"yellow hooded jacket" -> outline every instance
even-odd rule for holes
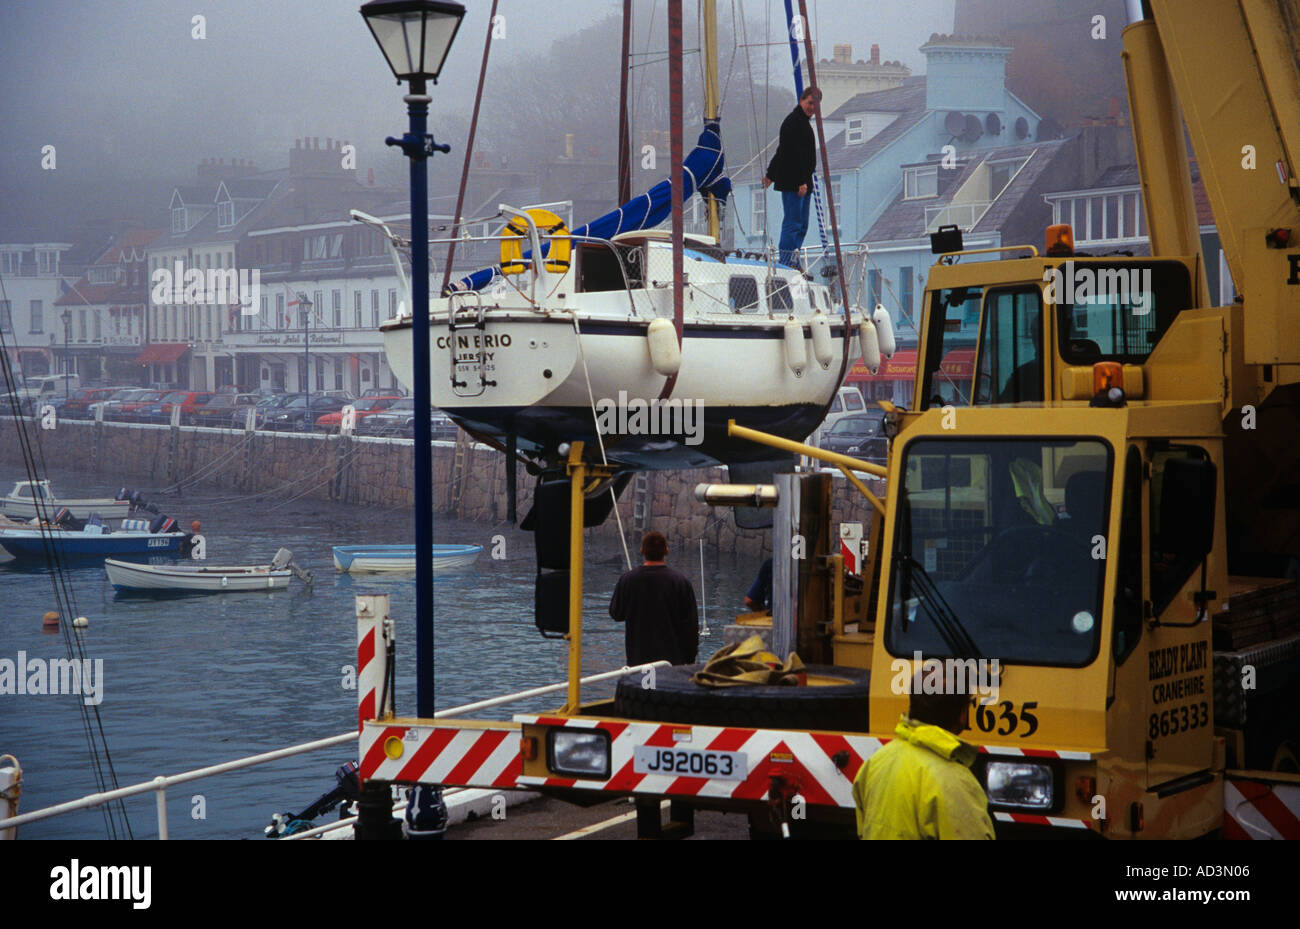
[[[994,839],[994,831],[987,809],[987,797],[969,768],[977,751],[950,732],[938,726],[914,722],[904,715],[895,730],[896,738],[867,758],[852,783],[860,839]]]

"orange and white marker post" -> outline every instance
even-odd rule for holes
[[[389,614],[389,595],[359,595],[354,599],[358,634],[356,679],[358,698],[358,721],[359,729],[367,720],[376,719],[382,700],[384,683],[384,672],[388,647],[393,638],[393,629]]]

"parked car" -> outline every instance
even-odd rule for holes
[[[62,415],[68,418],[85,419],[90,417],[89,409],[90,405],[108,399],[122,389],[118,387],[83,387],[74,391],[64,404]]]
[[[878,410],[854,414],[841,418],[823,435],[822,448],[827,451],[850,455],[877,463],[885,463],[888,451],[888,441],[882,431],[884,410]]]
[[[88,405],[86,414],[89,419],[94,420],[102,410],[102,420],[109,421],[116,417],[123,403],[149,395],[152,392],[145,388],[135,387],[125,387],[117,390],[108,396]]]
[[[119,401],[117,406],[111,409],[113,417],[116,421],[139,422],[148,421],[142,418],[142,411],[161,401],[170,391],[154,389],[148,389],[145,393]]]
[[[402,398],[395,396],[376,396],[356,400],[351,402],[358,423],[371,416],[387,409]],[[343,414],[341,408],[340,411],[327,413],[316,419],[316,428],[331,431],[336,431],[340,429]]]
[[[266,422],[269,414],[283,407],[298,394],[279,393],[259,396],[254,404],[255,414],[254,429],[260,429],[266,428]],[[232,426],[241,428],[245,425],[246,407],[237,407],[231,414]]]
[[[414,398],[405,397],[397,400],[388,409],[370,416],[357,424],[357,435],[414,438]],[[431,439],[436,440],[456,440],[459,430],[455,423],[442,411],[433,409],[430,417]]]
[[[48,403],[55,397],[60,397],[66,402],[68,392],[77,390],[81,385],[79,374],[39,375],[26,377],[21,387],[14,391],[12,395],[6,394],[0,408],[8,410],[12,401],[16,399],[23,414],[29,416],[34,415],[44,405]]]
[[[339,397],[311,396],[309,412],[307,396],[296,395],[280,408],[269,411],[265,421],[265,428],[277,431],[308,431],[309,426],[314,423],[319,414],[338,411],[349,402]]]
[[[167,393],[157,402],[136,410],[135,417],[137,421],[161,423],[170,423],[172,406],[179,406],[181,411],[181,423],[186,424],[191,422],[195,410],[213,396],[213,392],[175,390]]]
[[[231,415],[236,406],[237,400],[237,395],[228,393],[217,393],[208,398],[206,402],[196,405],[189,421],[195,425],[224,427],[230,424]]]
[[[406,397],[407,393],[403,390],[395,387],[385,388],[372,387],[364,390],[361,395],[362,398],[377,396],[397,396]]]

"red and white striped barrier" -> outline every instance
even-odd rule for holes
[[[1278,784],[1244,779],[1224,778],[1224,814],[1223,835],[1225,839],[1300,839],[1300,784]]]
[[[389,595],[358,595],[355,600],[355,609],[357,621],[357,652],[356,683],[358,702],[358,726],[363,732],[366,721],[375,719],[381,699],[388,639],[391,634],[391,625],[389,621]]]
[[[664,796],[693,796],[748,800],[765,800],[775,777],[810,804],[853,809],[852,782],[863,762],[889,740],[863,735],[558,717],[539,715],[515,715],[513,723],[445,721],[396,726],[374,721],[364,726],[360,740],[361,778],[404,783],[434,783],[450,786],[510,788],[557,787]],[[610,776],[602,781],[559,776],[523,776],[520,755],[521,724],[603,730],[610,738]],[[634,751],[640,746],[729,752],[744,755],[743,776],[735,778],[635,772]],[[989,755],[1089,760],[1090,753],[986,746],[979,749]],[[1057,817],[999,813],[997,818],[1010,822],[1031,822],[1070,828],[1089,828],[1088,821]]]
[[[519,725],[506,722],[495,724],[470,723],[463,727],[453,720],[433,726],[394,726],[374,722],[363,726],[360,741],[360,777],[398,783],[420,783],[453,786],[510,788],[516,786],[521,770]]]

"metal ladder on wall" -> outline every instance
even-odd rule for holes
[[[473,439],[461,429],[457,434],[450,480],[450,492],[449,511],[455,514],[461,499],[469,449]]]
[[[636,531],[640,536],[649,530],[651,504],[649,488],[649,476],[647,472],[637,471],[633,478],[633,523]]]

